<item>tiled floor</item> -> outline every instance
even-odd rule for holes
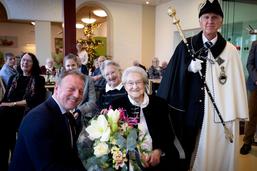
[[[240,155],[239,153],[239,166],[238,171],[256,171],[257,169],[257,146],[252,146],[252,149],[250,153],[246,155]],[[243,135],[240,135],[240,149],[243,143]]]

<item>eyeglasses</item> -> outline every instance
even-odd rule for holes
[[[34,62],[30,59],[23,59],[22,57],[21,61],[22,63],[25,62],[29,63],[33,63]]]
[[[140,80],[133,82],[134,81],[130,81],[126,82],[127,85],[131,87],[134,85],[139,86],[143,85],[144,82],[141,80]]]

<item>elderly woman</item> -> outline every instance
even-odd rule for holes
[[[161,70],[159,66],[159,59],[155,57],[152,59],[152,64],[148,71],[149,79],[160,79],[161,77]]]
[[[17,68],[18,74],[12,76],[8,83],[6,92],[4,97],[0,105],[0,133],[3,138],[0,142],[0,170],[8,170],[9,151],[13,149],[16,139],[16,132],[24,115],[30,110],[45,100],[45,96],[46,92],[45,87],[45,82],[44,78],[40,74],[40,68],[39,63],[35,55],[31,53],[25,53],[21,55],[21,59],[20,64]]]
[[[41,68],[41,74],[45,75],[49,74],[50,75],[55,76],[56,72],[56,69],[54,65],[54,61],[53,58],[47,58],[46,60],[46,64],[42,66],[41,66],[40,70]]]
[[[169,120],[168,113],[168,106],[166,102],[160,98],[156,96],[147,96],[146,89],[148,81],[146,72],[141,68],[136,66],[132,66],[125,70],[122,76],[122,82],[128,94],[128,95],[118,99],[112,102],[112,108],[115,109],[122,108],[125,110],[127,117],[136,117],[140,120],[138,121],[139,135],[139,140],[145,139],[141,147],[141,148],[151,152],[140,156],[143,161],[143,166],[148,170],[166,170],[173,163],[172,167],[174,168],[175,162],[174,164],[171,158],[171,154],[174,149],[173,146],[173,139],[174,137]]]
[[[82,101],[74,112],[74,115],[78,122],[76,123],[80,124],[77,126],[81,126],[81,124],[80,120],[82,119],[82,123],[86,122],[94,115],[92,114],[96,107],[96,103],[95,105],[96,100],[96,96],[95,92],[94,83],[92,79],[89,76],[85,75],[85,85],[84,89],[83,100]],[[64,58],[63,64],[64,70],[68,71],[75,70],[79,70],[78,61],[78,59],[76,55],[69,53],[71,54],[66,55]]]
[[[104,109],[108,109],[112,101],[118,98],[127,94],[123,85],[121,81],[121,69],[118,63],[115,62],[110,60],[105,60],[102,64],[100,68],[101,70],[101,72],[106,81],[105,89],[100,92],[99,101],[98,99],[97,104],[100,110]]]

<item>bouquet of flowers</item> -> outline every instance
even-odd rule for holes
[[[139,118],[133,118],[125,116],[125,113],[122,109],[116,110],[109,109],[107,114],[97,116],[91,120],[89,126],[85,128],[89,138],[92,143],[88,148],[87,152],[85,152],[86,156],[86,159],[84,164],[87,170],[111,170],[120,170],[125,171],[133,169],[134,171],[138,170],[138,171],[142,170],[142,166],[141,161],[139,154],[150,152],[142,148],[142,144],[144,141],[144,137],[138,138],[139,130],[137,126]]]

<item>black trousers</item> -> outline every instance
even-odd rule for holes
[[[0,107],[0,133],[1,137],[0,146],[0,171],[7,171],[8,169],[8,167],[10,155],[13,151],[16,141],[16,134],[19,126],[22,119],[23,118],[24,108],[18,107]]]

